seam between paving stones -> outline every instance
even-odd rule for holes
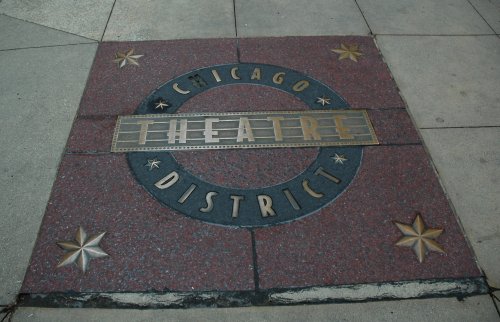
[[[363,11],[359,5],[357,0],[354,0],[355,3],[363,18],[367,27],[368,27],[370,33],[369,34],[370,36],[374,36],[373,31],[367,20],[365,15]]]
[[[114,9],[115,3],[116,5],[116,0],[114,0],[113,4],[112,6],[107,20],[99,42],[102,42],[110,20]]]
[[[498,35],[497,33],[485,34],[400,34],[384,33],[374,34],[375,38],[377,36],[393,36],[414,37],[472,37],[476,36],[487,37]]]
[[[497,32],[495,30],[483,16],[477,9],[470,1],[471,0],[467,0],[467,1],[471,6],[483,20],[494,33],[497,34]]]
[[[53,27],[47,26],[34,22],[19,18],[15,17],[9,15],[4,13],[0,13],[0,15],[3,15],[8,17],[14,19],[21,21],[39,26],[50,29],[54,30],[68,34],[83,38],[97,42],[100,40],[96,39],[95,39],[84,36],[74,33],[58,29]]]
[[[129,153],[127,152],[118,152],[104,151],[88,150],[84,151],[80,150],[75,150],[71,151],[66,151],[65,154],[68,155],[94,155],[98,156],[103,155],[109,155],[122,154]],[[411,143],[389,143],[374,145],[375,146],[382,146],[386,147],[397,146],[422,146],[424,145],[420,142],[415,142]],[[164,151],[167,152],[173,152],[171,151]]]
[[[21,47],[5,49],[0,49],[0,52],[11,51],[17,50],[32,49],[46,48],[59,47],[72,46],[79,45],[94,44],[99,43],[96,41],[88,41],[90,42],[72,43],[56,45],[49,45],[39,46],[25,47]]]
[[[254,285],[256,292],[260,292],[260,281],[258,265],[258,258],[256,244],[255,232],[254,229],[248,229],[250,233],[251,237],[252,249],[253,269],[254,273]]]

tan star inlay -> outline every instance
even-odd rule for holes
[[[116,63],[118,63],[120,68],[124,67],[127,63],[133,65],[139,66],[139,64],[137,61],[139,58],[145,56],[143,55],[134,55],[134,49],[131,49],[125,53],[121,53],[121,52],[116,53],[115,58],[113,61]]]
[[[169,106],[168,102],[164,100],[160,100],[162,99],[158,100],[155,104],[155,109],[165,110],[164,109],[164,108],[168,108]]]
[[[344,155],[338,155],[336,152],[335,155],[332,157],[335,162],[335,164],[344,164],[345,161],[347,161],[347,157],[346,159]]]
[[[362,56],[362,54],[359,50],[358,45],[351,45],[347,46],[343,44],[341,44],[340,48],[334,49],[332,49],[332,52],[339,54],[339,56],[338,60],[342,60],[348,58],[354,62],[358,62],[357,57]]]
[[[396,222],[395,223],[404,236],[395,244],[399,246],[411,247],[416,255],[420,263],[424,262],[425,257],[429,251],[434,251],[442,253],[445,253],[444,249],[436,242],[434,240],[442,234],[443,229],[427,228],[419,212],[417,215],[412,225],[408,225]]]
[[[62,261],[58,265],[57,267],[65,266],[76,262],[80,269],[85,273],[87,270],[89,265],[90,259],[110,256],[102,250],[98,245],[105,234],[105,232],[98,235],[95,235],[88,237],[86,233],[82,227],[79,227],[74,241],[67,241],[57,242],[57,245],[63,249],[68,251],[63,257]]]
[[[159,163],[160,165],[161,161],[155,158],[156,159],[147,160],[147,164],[144,166],[149,167],[149,171],[150,171],[156,168],[157,169],[159,169],[160,168]]]
[[[320,97],[317,97],[317,99],[316,103],[318,103],[322,105],[323,106],[330,104],[331,99],[324,96]]]

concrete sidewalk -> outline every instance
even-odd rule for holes
[[[437,172],[494,294],[500,298],[500,206],[500,90],[500,2],[492,0],[402,0],[369,1],[365,0],[264,1],[250,0],[174,0],[164,1],[90,0],[74,2],[61,0],[29,1],[0,0],[0,106],[3,116],[0,121],[0,145],[4,151],[0,164],[0,203],[2,210],[0,222],[0,305],[6,307],[14,303],[26,270],[69,132],[79,104],[99,42],[237,37],[340,35],[373,35],[389,67],[434,163]],[[500,319],[494,296],[482,295],[459,301],[453,298],[409,300],[293,307],[262,307],[223,309],[163,310],[156,311],[20,308],[14,315],[15,321],[64,321],[70,317],[74,320],[227,320],[284,321],[309,319],[315,321],[340,320],[386,320],[495,321]]]

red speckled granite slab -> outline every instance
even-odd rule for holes
[[[59,170],[22,289],[25,294],[116,292],[208,291],[229,292],[262,292],[267,290],[417,280],[480,278],[480,272],[422,145],[394,82],[371,37],[304,37],[100,43],[88,82]],[[143,99],[160,85],[189,71],[203,67],[236,62],[270,64],[296,70],[325,84],[338,93],[353,108],[367,109],[380,145],[363,148],[363,156],[357,175],[341,195],[325,207],[298,220],[269,227],[253,228],[226,227],[192,219],[159,203],[135,179],[127,163],[125,153],[110,153],[113,132],[117,115],[131,115]],[[176,160],[188,172],[213,184],[243,189],[264,187],[289,180],[309,166],[316,158],[319,148],[285,148],[277,149],[182,151],[173,153]],[[188,100],[178,111],[190,113],[240,111],[305,110],[309,107],[289,93],[268,87],[243,84],[213,88]],[[88,272],[83,273],[74,265],[56,268],[64,253],[56,244],[57,240],[72,240],[79,225],[90,234],[107,232],[100,245],[110,256],[91,260]],[[393,221],[411,224],[419,211],[429,227],[445,229],[437,241],[447,253],[431,252],[421,264],[410,248],[394,246],[402,235]],[[116,52],[131,49],[142,56],[137,67],[128,65],[121,69],[113,61]],[[362,55],[357,63],[348,59],[338,60],[338,55],[331,51],[342,44],[357,44]]]

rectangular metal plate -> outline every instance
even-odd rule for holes
[[[286,111],[264,112],[179,114],[157,114],[122,116],[118,118],[112,145],[112,152],[155,151],[213,149],[288,147],[376,145],[378,141],[367,114],[366,110],[310,110],[306,111]]]

